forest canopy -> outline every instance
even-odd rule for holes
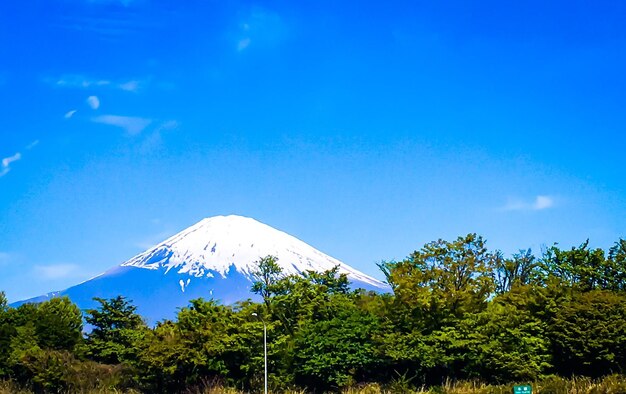
[[[40,392],[76,391],[97,388],[133,389],[148,392],[179,392],[211,381],[245,390],[258,390],[263,379],[263,324],[267,326],[270,387],[276,390],[295,388],[321,392],[337,390],[360,383],[376,382],[382,385],[427,386],[455,380],[475,379],[488,383],[529,382],[555,375],[565,377],[586,376],[595,378],[623,371],[626,361],[626,240],[619,239],[608,251],[590,246],[588,241],[566,250],[553,245],[537,256],[527,249],[506,258],[498,251],[489,250],[483,237],[471,233],[451,241],[439,240],[426,244],[401,261],[385,261],[378,264],[393,292],[385,294],[350,289],[347,277],[336,269],[325,272],[305,272],[302,276],[284,275],[273,256],[260,257],[251,291],[261,296],[262,302],[242,301],[233,305],[221,305],[218,300],[195,299],[179,310],[176,319],[160,321],[153,327],[147,326],[129,298],[97,299],[98,308],[82,311],[67,298],[54,298],[41,303],[9,307],[4,293],[0,293],[0,378]]]

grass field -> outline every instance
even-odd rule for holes
[[[489,385],[467,381],[465,382],[447,382],[440,386],[435,386],[428,388],[410,388],[400,382],[384,387],[374,383],[361,385],[356,387],[345,389],[337,392],[343,394],[512,394],[514,385]],[[626,394],[626,376],[618,375],[612,375],[601,379],[577,378],[567,379],[552,377],[532,383],[534,394]],[[181,392],[189,394],[244,394],[244,392],[232,388],[222,387],[211,387],[207,387],[187,389]],[[2,381],[0,385],[0,394],[30,394],[34,391],[18,387],[9,381]],[[90,394],[136,394],[136,391],[122,391],[114,389],[76,390],[69,391],[65,393]],[[306,394],[314,392],[303,390],[293,390],[289,391],[273,391],[277,394]]]

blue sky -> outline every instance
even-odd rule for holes
[[[477,232],[487,238],[489,247],[511,254],[518,249],[553,244],[570,247],[590,238],[592,245],[605,248],[626,235],[626,135],[626,4],[619,2],[556,1],[552,2],[451,1],[359,2],[99,0],[28,0],[0,2],[0,285],[11,301],[67,287],[93,276],[206,217],[223,214],[247,215],[287,232],[365,272],[380,277],[375,262],[402,258],[431,240]]]

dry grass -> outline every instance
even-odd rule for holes
[[[5,381],[0,381],[0,394],[33,394],[33,391],[19,386],[11,382]],[[140,394],[136,391],[125,391],[113,389],[89,389],[91,390],[70,391],[65,394]],[[235,390],[231,393],[237,393]]]
[[[5,381],[0,381],[0,394],[30,394],[30,392],[29,391],[25,391],[17,386],[11,382]]]
[[[601,379],[579,378],[565,379],[557,377],[551,377],[532,384],[534,394],[626,394],[626,376],[612,375]],[[469,381],[457,382],[447,381],[441,386],[426,388],[408,388],[404,387],[384,388],[377,384],[369,384],[343,390],[341,394],[511,394],[513,390],[513,384],[503,385],[489,385],[482,383]]]
[[[449,381],[440,386],[427,388],[385,387],[375,383],[365,384],[342,390],[340,394],[512,394],[512,385],[489,385],[471,381],[455,382]],[[626,394],[626,376],[613,375],[600,379],[579,378],[565,379],[558,377],[550,377],[532,384],[534,394]],[[207,385],[203,388],[187,390],[187,394],[248,394],[236,389],[214,385]],[[10,382],[0,380],[0,394],[32,394],[32,391],[21,388]],[[137,392],[102,389],[83,391],[76,394],[137,394]],[[309,394],[304,390],[288,390],[279,392],[273,394]]]

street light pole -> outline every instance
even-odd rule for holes
[[[265,322],[263,318],[262,318],[256,313],[252,313],[252,317],[253,316],[259,317],[263,324],[264,332],[264,394],[268,394],[268,375],[267,354],[267,327]]]
[[[266,324],[264,320],[261,321],[263,321],[264,329],[264,394],[268,394],[268,373],[267,354],[267,329]]]

